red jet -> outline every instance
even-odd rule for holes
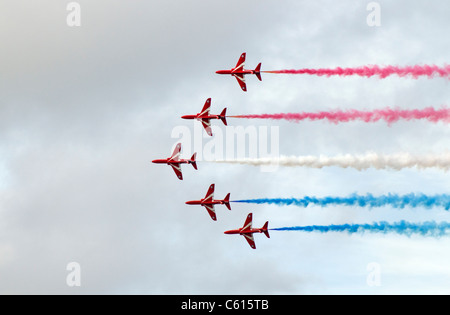
[[[224,108],[220,115],[210,115],[210,112],[211,98],[208,98],[205,103],[203,108],[201,112],[196,114],[197,115],[185,115],[180,118],[187,119],[196,119],[202,122],[202,124],[206,131],[209,136],[212,136],[212,133],[210,123],[210,119],[220,119],[225,124],[223,125],[227,125],[226,118],[226,108]]]
[[[197,167],[195,159],[196,157],[196,152],[192,155],[191,159],[180,159],[179,157],[181,149],[181,143],[178,143],[171,157],[166,159],[157,159],[152,161],[153,163],[162,164],[167,164],[171,166],[175,172],[175,173],[180,180],[183,180],[181,168],[181,164],[192,164],[195,170],[196,169],[197,171]]]
[[[270,238],[268,231],[268,221],[265,223],[263,227],[258,229],[259,228],[253,229],[252,226],[252,213],[248,214],[248,215],[243,227],[239,229],[231,230],[223,232],[226,234],[238,234],[243,235],[249,244],[251,248],[256,249],[255,242],[254,243],[253,233],[263,233],[268,237],[266,238]]]
[[[206,194],[205,198],[199,200],[187,201],[186,204],[193,205],[200,205],[205,207],[212,219],[212,220],[216,221],[216,217],[214,207],[215,204],[224,204],[230,211],[231,209],[229,200],[230,196],[229,192],[223,200],[215,200],[213,199],[215,184],[211,184]]]
[[[242,53],[239,60],[236,65],[236,67],[229,70],[219,70],[215,72],[218,74],[228,74],[234,76],[237,80],[240,86],[244,92],[247,91],[244,75],[249,74],[255,74],[260,81],[262,81],[260,67],[261,69],[261,64],[260,62],[254,70],[248,70],[244,69],[245,60],[246,56],[246,52]]]

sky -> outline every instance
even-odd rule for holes
[[[272,231],[270,240],[260,233],[255,236],[257,250],[252,250],[240,235],[225,235],[223,231],[240,227],[251,211],[255,228],[269,221],[269,227],[405,221],[450,221],[450,214],[442,209],[405,208],[401,210],[385,207],[374,209],[337,206],[304,208],[232,203],[232,211],[216,205],[217,221],[212,221],[203,207],[186,205],[184,201],[203,198],[210,184],[215,183],[217,199],[230,193],[232,200],[268,197],[345,196],[353,193],[374,194],[423,192],[429,194],[447,193],[450,187],[448,173],[438,169],[373,170],[292,168],[261,169],[253,166],[213,163],[224,156],[210,154],[231,139],[226,131],[241,128],[263,138],[265,129],[281,155],[324,155],[407,152],[413,154],[448,153],[450,132],[444,122],[404,121],[393,124],[353,122],[338,125],[322,121],[299,123],[228,118],[228,127],[213,121],[214,138],[207,137],[197,122],[182,120],[179,116],[198,113],[207,98],[212,98],[211,113],[219,113],[225,106],[229,115],[347,109],[369,110],[387,107],[416,108],[449,106],[450,93],[448,78],[398,78],[324,77],[297,75],[262,74],[262,81],[247,75],[247,92],[242,92],[234,78],[217,75],[214,71],[234,67],[242,51],[247,53],[246,67],[251,69],[261,62],[264,70],[384,65],[449,64],[449,1],[376,1],[380,6],[380,26],[368,26],[368,1],[284,1],[264,0],[234,1],[159,1],[79,0],[81,26],[68,26],[67,1],[0,0],[0,270],[0,294],[450,294],[449,238],[379,234],[316,233]],[[198,170],[182,165],[184,181],[178,180],[169,166],[152,164],[150,160],[169,157],[177,142],[183,142],[182,158],[199,153]],[[69,263],[79,263],[80,285],[68,286]],[[378,272],[376,286],[368,280],[375,265]],[[248,150],[260,146],[248,137]],[[231,147],[222,146],[222,153],[229,156]]]

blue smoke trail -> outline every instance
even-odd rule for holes
[[[405,195],[389,194],[376,197],[371,194],[361,195],[353,194],[347,197],[326,197],[320,198],[307,196],[302,198],[268,198],[241,200],[232,201],[235,202],[261,204],[292,205],[302,207],[306,207],[311,204],[318,205],[324,207],[330,205],[340,205],[366,207],[374,207],[391,206],[395,208],[403,208],[407,206],[412,207],[423,207],[429,209],[433,207],[442,207],[446,210],[450,210],[450,195],[444,194],[430,196],[423,194],[416,194],[413,193]]]
[[[326,233],[329,232],[346,232],[350,234],[367,232],[378,233],[395,233],[409,236],[413,234],[418,234],[424,236],[428,236],[437,237],[447,235],[447,232],[450,228],[450,223],[446,222],[437,223],[433,221],[431,221],[420,223],[412,223],[404,221],[393,223],[381,222],[369,224],[352,224],[332,225],[320,226],[316,225],[308,226],[298,226],[277,228],[273,228],[269,230],[282,231],[293,231],[316,232]]]

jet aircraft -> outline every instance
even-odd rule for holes
[[[196,152],[192,155],[191,159],[181,159],[179,158],[181,150],[181,143],[178,143],[172,154],[170,158],[164,159],[156,159],[152,161],[153,163],[160,164],[165,164],[170,165],[173,169],[178,178],[181,180],[183,179],[181,168],[181,164],[191,164],[197,171],[197,165],[195,160],[196,156]]]
[[[243,227],[238,229],[226,231],[223,233],[228,234],[238,234],[243,235],[249,244],[251,248],[255,249],[256,247],[253,236],[254,233],[264,233],[268,239],[269,238],[270,238],[268,230],[268,221],[266,222],[262,228],[252,228],[252,213],[249,213],[247,217]]]
[[[197,115],[185,115],[180,118],[187,119],[196,119],[200,121],[209,136],[212,136],[212,134],[210,122],[211,119],[220,119],[225,124],[223,125],[227,125],[226,116],[226,108],[224,108],[222,112],[218,115],[210,115],[211,98],[208,98],[205,103],[203,107],[201,112],[196,114]]]
[[[227,194],[223,200],[214,200],[214,194],[215,184],[211,184],[206,194],[205,198],[198,200],[187,201],[186,204],[191,205],[200,205],[205,207],[212,219],[212,220],[217,221],[215,212],[214,205],[219,204],[223,204],[230,210],[231,210],[230,201],[229,203],[230,193]]]
[[[218,74],[226,74],[234,76],[239,84],[241,88],[244,92],[248,90],[247,89],[244,75],[249,74],[255,74],[260,81],[262,81],[260,67],[261,69],[261,64],[260,62],[254,70],[252,70],[244,69],[245,60],[246,56],[246,52],[242,53],[235,67],[229,70],[219,70],[215,72]]]

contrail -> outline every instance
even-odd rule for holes
[[[367,207],[371,208],[376,207],[390,206],[402,209],[406,207],[410,207],[414,208],[419,207],[430,209],[434,207],[442,207],[446,210],[450,210],[450,195],[444,194],[430,196],[423,194],[416,194],[412,193],[404,195],[390,194],[379,196],[374,196],[371,194],[361,195],[353,194],[347,197],[337,197],[329,196],[320,198],[307,196],[302,198],[266,198],[239,200],[232,201],[232,202],[262,204],[273,204],[281,206],[286,205],[292,205],[300,207],[307,207],[310,205],[317,205],[323,207],[331,205],[357,206],[362,207]]]
[[[373,111],[363,111],[354,109],[344,110],[325,111],[315,112],[286,113],[268,114],[254,114],[246,115],[226,116],[233,118],[260,119],[285,120],[296,122],[308,120],[312,121],[321,120],[327,120],[332,123],[339,123],[353,121],[357,120],[365,122],[376,122],[382,120],[386,121],[389,124],[402,120],[427,120],[434,123],[439,121],[450,122],[450,109],[446,108],[436,109],[432,107],[428,107],[423,109],[393,109],[389,108],[372,110]]]
[[[362,170],[371,168],[380,169],[389,169],[400,170],[404,168],[411,168],[415,167],[419,169],[432,168],[438,168],[447,171],[450,167],[450,154],[446,153],[434,155],[416,156],[407,153],[403,153],[390,155],[382,155],[374,153],[368,153],[363,155],[351,155],[349,154],[330,157],[322,155],[318,156],[285,156],[261,158],[249,158],[230,160],[218,160],[213,162],[219,163],[242,164],[257,166],[268,165],[274,165],[294,167],[301,167],[320,168],[334,166],[345,168],[353,168],[358,170]]]
[[[403,221],[392,223],[388,223],[383,221],[383,222],[368,224],[353,224],[331,225],[323,225],[299,226],[275,228],[271,229],[277,231],[293,231],[316,232],[326,233],[329,232],[346,232],[350,234],[367,232],[376,233],[395,233],[410,236],[414,234],[418,234],[424,236],[428,236],[437,237],[447,235],[450,228],[450,223],[444,222],[436,223],[438,222],[431,221],[420,223],[414,223]]]
[[[444,77],[450,77],[450,66],[446,65],[441,67],[434,65],[430,65],[398,66],[389,66],[367,65],[369,66],[351,67],[343,68],[339,67],[333,68],[321,68],[315,69],[305,68],[296,70],[292,69],[265,71],[260,71],[265,73],[288,74],[304,74],[330,77],[331,76],[351,76],[355,75],[363,77],[368,77],[377,76],[382,79],[392,75],[396,75],[402,77],[410,76],[413,78],[417,78],[421,76],[425,76],[431,78],[435,76]]]

